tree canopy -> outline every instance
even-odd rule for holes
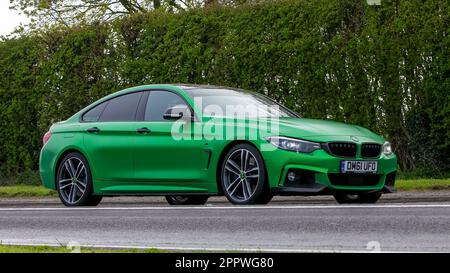
[[[123,88],[144,84],[178,82],[221,85],[259,91],[286,105],[304,117],[336,120],[363,126],[383,136],[393,143],[402,171],[418,171],[425,176],[440,176],[450,171],[450,28],[450,2],[446,0],[417,1],[413,0],[385,0],[381,6],[369,6],[365,0],[283,0],[236,8],[193,9],[180,16],[169,13],[149,12],[117,19],[114,24],[106,23],[76,25],[66,28],[53,28],[0,41],[0,175],[14,176],[21,172],[38,170],[38,160],[42,136],[54,122],[64,120],[95,100]]]
[[[168,12],[176,12],[204,7],[210,5],[238,5],[251,1],[249,0],[10,0],[10,8],[21,12],[28,16],[31,20],[30,26],[34,27],[58,23],[66,25],[71,25],[83,22],[100,22],[112,20],[121,17],[132,14],[146,12],[158,9]]]

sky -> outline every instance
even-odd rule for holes
[[[28,21],[27,17],[24,15],[19,15],[19,13],[15,11],[9,9],[9,0],[0,0],[0,16],[1,20],[0,27],[0,35],[6,35],[10,33],[14,30],[14,28],[20,25],[20,23],[27,23]]]

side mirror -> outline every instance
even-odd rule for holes
[[[174,106],[167,109],[166,110],[163,116],[164,119],[169,120],[178,120],[184,117],[189,119],[191,116],[189,108],[185,105],[176,105],[178,106]]]

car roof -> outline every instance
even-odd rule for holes
[[[114,97],[115,96],[133,92],[147,90],[158,89],[172,91],[192,91],[199,90],[212,89],[210,90],[219,89],[232,90],[234,91],[248,93],[249,91],[237,88],[223,86],[203,84],[190,84],[179,83],[175,84],[153,84],[137,86],[129,88],[116,92],[105,97],[106,98]]]
[[[115,92],[103,97],[87,106],[79,111],[67,120],[78,120],[80,116],[90,109],[94,107],[99,104],[116,97],[130,93],[143,91],[148,90],[157,89],[161,90],[174,91],[178,93],[181,93],[178,91],[182,91],[182,89],[172,84],[153,84],[149,85],[144,85],[136,86],[128,88]]]
[[[229,89],[229,87],[218,86],[216,85],[198,84],[174,84],[174,86],[176,86],[182,89],[188,90],[191,89],[215,89],[224,88]]]
[[[156,90],[154,89],[165,91],[163,90],[169,91],[176,92],[185,97],[185,98],[189,97],[188,92],[197,90],[214,89],[224,89],[237,91],[241,92],[245,92],[247,91],[235,88],[217,86],[213,85],[191,84],[184,84],[181,83],[177,84],[153,84],[136,86],[124,89],[110,94],[96,101],[82,109],[72,117],[78,116],[99,104],[112,98],[130,93],[148,90]]]
[[[247,91],[242,89],[224,86],[215,85],[197,84],[175,84],[174,86],[184,90],[188,90],[191,91],[197,89],[201,90],[210,89],[221,89],[232,90],[242,92],[249,92]]]

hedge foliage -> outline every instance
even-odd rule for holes
[[[440,174],[450,169],[450,2],[446,0],[383,0],[381,6],[368,6],[365,0],[300,0],[296,1],[274,1],[264,4],[232,8],[203,9],[174,15],[155,12],[130,17],[106,24],[76,26],[69,29],[60,27],[0,41],[0,171],[6,176],[37,169],[41,137],[52,123],[66,118],[84,106],[105,95],[126,87],[142,84],[180,82],[187,83],[205,83],[243,88],[265,93],[307,117],[338,120],[361,125],[383,135],[394,144],[402,170],[426,169],[430,174]]]

